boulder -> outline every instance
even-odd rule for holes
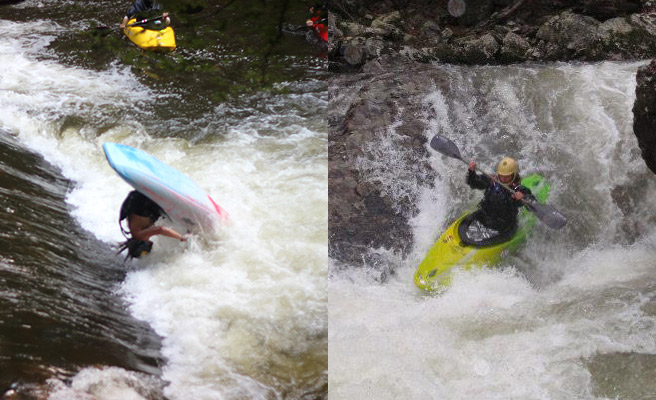
[[[492,34],[486,34],[478,38],[464,40],[457,43],[454,49],[457,53],[456,58],[462,62],[469,65],[482,64],[487,64],[493,61],[500,47],[498,43]]]
[[[375,30],[379,35],[384,36],[390,36],[395,33],[400,33],[400,29],[396,26],[401,22],[401,16],[400,11],[397,11],[381,16],[373,20],[371,24],[371,29]]]
[[[547,48],[557,49],[557,54],[550,55],[549,58],[553,57],[567,59],[571,57],[575,59],[588,59],[587,55],[596,47],[597,35],[597,29],[600,23],[593,18],[569,12],[565,12],[553,17],[539,28],[536,38],[545,42]]]
[[[434,173],[427,162],[416,162],[427,159],[426,140],[426,127],[421,118],[424,112],[422,106],[427,87],[436,86],[448,91],[449,81],[430,65],[412,62],[391,54],[366,64],[367,73],[333,76],[333,88],[350,87],[343,92],[334,89],[329,112],[329,186],[330,190],[329,215],[329,254],[334,260],[351,264],[367,263],[363,249],[385,249],[392,252],[405,253],[412,242],[408,219],[415,211],[416,198],[396,198],[398,191],[391,187],[416,184],[423,177],[421,184],[430,184]],[[407,168],[390,167],[393,157],[400,157]],[[362,86],[351,88],[356,80]]]
[[[633,129],[642,153],[642,156],[650,170],[656,173],[656,59],[647,66],[639,69],[636,78],[637,83],[636,90],[636,97],[633,108],[634,120]]]
[[[512,32],[508,32],[504,37],[503,40],[500,52],[501,52],[500,57],[503,62],[518,62],[527,61],[531,47],[530,43],[523,37]]]

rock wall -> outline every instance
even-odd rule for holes
[[[642,152],[642,156],[650,170],[656,173],[656,60],[654,60],[647,66],[638,70],[637,77],[636,98],[633,109],[634,119],[634,133],[637,137],[639,146]]]
[[[420,4],[377,16],[367,13],[355,20],[346,19],[338,14],[334,14],[336,30],[331,33],[331,57],[336,72],[348,68],[358,68],[382,55],[401,54],[415,61],[466,64],[504,64],[531,61],[575,61],[630,60],[656,57],[656,13],[652,7],[633,0],[595,0],[560,2],[517,0],[501,9],[499,5],[507,3],[490,0],[450,0],[464,3],[471,9],[458,18],[449,15],[447,2],[436,2],[437,6],[429,8]]]
[[[447,81],[431,66],[397,58],[383,59],[371,65],[361,74],[335,76],[331,81],[329,119],[329,254],[333,259],[352,264],[375,263],[364,250],[370,248],[383,248],[401,252],[406,250],[412,239],[406,217],[416,212],[414,199],[405,199],[400,203],[389,199],[384,182],[374,182],[361,176],[357,165],[367,160],[385,164],[387,155],[383,152],[368,150],[374,142],[386,134],[385,129],[394,124],[395,150],[400,148],[410,171],[402,171],[411,175],[413,180],[417,177],[432,181],[432,171],[428,163],[416,163],[416,160],[427,159],[421,104],[427,88],[439,86],[446,94],[449,89]]]

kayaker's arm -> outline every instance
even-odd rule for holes
[[[530,203],[537,201],[536,197],[531,193],[530,189],[520,185],[516,190],[514,195],[513,193],[513,199],[520,201],[524,200]],[[521,205],[524,205],[524,202],[521,202]]]
[[[327,24],[328,22],[328,18],[326,17],[316,16],[307,20],[306,23],[307,26],[312,26],[322,24]]]
[[[168,12],[164,12],[161,16],[153,18],[147,19],[141,20],[143,21],[138,21],[130,25],[130,26],[137,25],[147,22],[163,19],[164,20],[166,25],[170,25],[170,21],[169,14]],[[120,26],[121,29],[125,29],[127,27],[127,23],[131,17],[129,16],[125,16]]]
[[[469,168],[467,177],[466,182],[471,188],[483,190],[487,188],[490,184],[490,179],[486,175],[482,174],[477,174],[475,170],[476,168],[476,163],[472,161],[469,164]]]

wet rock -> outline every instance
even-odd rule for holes
[[[374,37],[375,38],[368,38],[365,42],[363,47],[364,53],[367,59],[371,59],[379,57],[383,52],[386,48],[385,43],[382,39]]]
[[[355,93],[339,94],[336,90],[331,101],[330,121],[329,153],[329,185],[330,189],[329,216],[329,255],[336,261],[359,265],[365,262],[364,256],[369,249],[383,249],[402,254],[412,242],[408,219],[415,211],[415,199],[403,198],[392,198],[393,193],[388,193],[388,184],[405,184],[407,179],[433,181],[429,178],[433,173],[428,164],[418,161],[426,158],[426,127],[422,120],[422,100],[427,87],[437,86],[448,92],[448,81],[429,65],[411,62],[394,55],[382,57],[375,63],[368,63],[365,68],[369,73],[355,75],[335,76],[333,84],[337,87],[350,86],[354,80],[365,83]],[[393,169],[385,170],[388,160],[400,156],[409,166],[402,177],[392,175],[400,172]],[[383,136],[392,136],[393,144],[389,148],[384,144]]]
[[[343,35],[348,36],[355,36],[364,35],[366,32],[366,27],[356,22],[346,22],[341,24]],[[334,32],[332,31],[329,33],[334,34]]]
[[[341,47],[343,58],[349,65],[354,66],[358,66],[363,64],[366,60],[366,55],[364,45],[366,43],[366,39],[361,37],[355,37],[345,41]]]
[[[430,21],[426,21],[422,27],[422,30],[429,33],[434,34],[432,35],[440,34],[442,30],[441,28],[435,21],[429,20]]]
[[[584,0],[583,12],[587,15],[591,16],[599,20],[604,20],[616,17],[619,15],[626,15],[639,12],[642,8],[641,2],[637,0]]]
[[[623,18],[615,18],[608,20],[598,26],[598,35],[603,38],[612,38],[613,35],[620,34],[622,35],[631,33],[634,29],[627,19],[622,17]]]
[[[401,16],[400,11],[396,11],[389,14],[384,15],[375,19],[371,24],[371,29],[379,35],[384,36],[391,36],[394,34],[400,34],[401,31],[397,25],[401,22]]]
[[[453,63],[470,65],[485,64],[504,64],[528,61],[569,61],[632,60],[656,57],[656,12],[656,8],[645,3],[644,8],[638,8],[636,0],[564,0],[553,2],[543,0],[464,1],[467,10],[461,17],[453,18],[444,7],[427,8],[420,2],[413,8],[413,2],[404,2],[403,10],[390,12],[389,8],[393,3],[385,2],[380,7],[387,10],[379,15],[369,15],[356,21],[338,21],[335,34],[342,30],[348,39],[339,44],[340,50],[333,53],[333,61],[359,67],[376,58],[386,54],[401,54],[413,61]],[[476,17],[466,21],[473,8],[476,8]],[[360,40],[359,38],[376,38],[376,40]]]
[[[585,55],[588,55],[595,47],[595,43],[597,39],[597,28],[600,23],[593,18],[569,12],[565,12],[550,19],[548,22],[541,26],[537,33],[537,38],[545,43],[545,56],[549,59],[586,59]]]
[[[330,54],[336,51],[344,35],[342,31],[337,27],[336,22],[335,15],[329,11],[328,16],[329,39],[328,44],[328,53]]]
[[[647,66],[639,69],[636,78],[637,82],[636,91],[636,98],[633,109],[634,119],[633,129],[642,153],[642,156],[650,170],[656,173],[656,59]]]
[[[528,59],[531,46],[529,42],[523,37],[512,32],[508,32],[503,39],[500,57],[505,62],[518,62],[525,61]]]
[[[479,38],[463,41],[460,46],[455,47],[462,50],[456,57],[463,60],[469,64],[487,64],[493,61],[500,47],[498,43],[492,34],[485,34]]]

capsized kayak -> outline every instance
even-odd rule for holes
[[[171,219],[184,227],[190,232],[214,232],[218,223],[227,218],[228,214],[201,188],[186,175],[174,168],[160,161],[151,155],[141,150],[125,145],[105,142],[103,148],[107,159],[111,167],[116,171],[119,176],[134,188],[158,204]]]
[[[147,29],[142,26],[129,26],[137,21],[135,18],[128,21],[127,27],[123,31],[128,38],[139,47],[145,50],[152,51],[165,52],[172,51],[176,48],[176,44],[174,30],[169,26],[164,27],[160,30],[152,29]]]
[[[416,271],[414,277],[415,284],[421,289],[432,291],[440,291],[445,289],[450,283],[453,269],[458,268],[468,270],[475,266],[491,266],[496,264],[506,252],[512,251],[525,241],[528,234],[532,229],[537,221],[537,217],[522,207],[518,220],[518,228],[512,238],[504,243],[482,247],[475,247],[463,243],[459,231],[460,226],[471,212],[467,212],[457,220],[444,232],[430,249]],[[545,203],[549,196],[550,185],[539,174],[532,174],[522,179],[521,184],[530,189],[540,203]]]

